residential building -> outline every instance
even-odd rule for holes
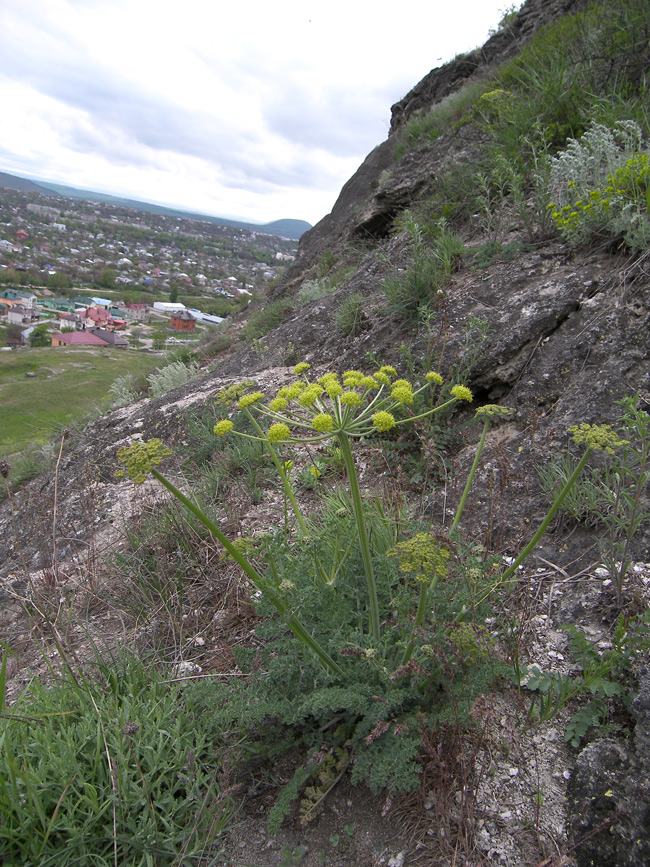
[[[86,329],[86,334],[90,334],[100,338],[113,348],[122,349],[129,349],[130,345],[127,339],[113,332],[100,327],[92,327]]]
[[[102,348],[108,348],[109,344],[104,340],[97,336],[89,332],[79,331],[81,332],[55,333],[52,334],[51,343],[51,347],[68,346],[92,346]]]
[[[171,315],[170,326],[176,330],[183,331],[191,331],[196,329],[196,320],[193,315],[186,310],[181,311]]]
[[[21,304],[25,307],[34,308],[38,302],[38,298],[34,293],[11,288],[7,288],[0,293],[0,297],[8,300],[15,301]]]
[[[149,316],[149,309],[147,305],[142,303],[127,303],[126,307],[132,319],[139,321],[146,321]]]
[[[23,325],[29,325],[33,318],[31,309],[21,304],[13,304],[7,312],[7,322],[9,323]]]

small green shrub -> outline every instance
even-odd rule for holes
[[[33,443],[19,453],[11,457],[8,481],[9,490],[15,490],[38,476],[54,467],[56,460],[56,453],[52,443],[41,444]],[[2,489],[0,496],[4,496],[6,490]]]
[[[411,260],[408,266],[401,272],[395,272],[383,281],[382,287],[388,302],[388,308],[391,313],[407,318],[416,319],[420,308],[426,304],[436,303],[436,299],[443,294],[450,276],[464,249],[464,245],[458,236],[449,230],[444,219],[423,229],[416,221],[411,212],[407,210],[402,217],[400,225],[410,242]]]
[[[135,402],[139,399],[139,395],[136,390],[136,381],[133,373],[126,373],[115,380],[108,389],[111,396],[111,408],[118,408],[123,407]]]
[[[165,682],[135,658],[124,656],[114,661],[96,660],[97,676],[84,678],[67,671],[48,689],[34,680],[0,721],[0,860],[16,865],[130,864],[139,867],[193,862],[220,835],[229,819],[232,806],[218,795],[215,741],[208,738],[192,703],[181,700],[180,688]]]
[[[646,494],[650,476],[650,414],[638,408],[638,398],[627,397],[617,403],[624,410],[618,420],[618,432],[621,438],[621,448],[615,453],[605,453],[601,466],[590,470],[573,488],[561,508],[575,519],[604,529],[600,544],[603,559],[616,585],[619,603],[622,596],[626,577],[632,563],[631,548],[636,533],[650,518]],[[553,498],[559,485],[565,484],[567,475],[575,470],[576,461],[569,455],[564,461],[550,463],[546,468],[538,471],[540,483],[549,500]]]
[[[255,340],[261,338],[274,328],[281,324],[293,310],[293,303],[292,299],[283,297],[278,299],[251,313],[243,329],[243,334],[247,342],[251,343]]]
[[[359,293],[353,293],[344,300],[339,307],[336,313],[336,325],[339,332],[345,336],[355,336],[360,332],[363,320],[364,314],[363,308],[364,304],[364,297]]]
[[[601,726],[606,722],[615,700],[621,702],[628,711],[635,696],[638,678],[637,661],[650,650],[650,612],[628,618],[620,614],[613,630],[611,647],[604,651],[591,641],[575,626],[565,627],[569,635],[569,649],[577,664],[577,671],[566,675],[542,670],[538,665],[522,666],[516,671],[515,680],[533,694],[527,718],[529,722],[545,721],[553,718],[571,702],[580,701],[580,707],[572,716],[565,733],[565,740],[577,747],[591,728]],[[613,723],[608,728],[609,733],[620,729],[620,725]]]
[[[642,135],[638,124],[627,121],[618,123],[614,131],[596,123],[578,140],[571,140],[566,149],[553,160],[551,165],[550,188],[556,199],[549,207],[553,221],[561,235],[571,244],[584,243],[597,234],[605,234],[615,238],[622,237],[627,247],[634,251],[647,250],[650,246],[650,151],[642,149]]]

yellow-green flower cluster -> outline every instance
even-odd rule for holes
[[[456,385],[451,388],[451,395],[458,400],[473,402],[473,397],[472,392],[466,386],[460,385]]]
[[[299,404],[304,407],[311,407],[320,397],[324,390],[320,385],[316,383],[308,384],[300,395],[298,399]]]
[[[289,386],[281,388],[278,393],[278,397],[287,401],[292,401],[298,398],[305,388],[305,384],[302,382],[296,382]]]
[[[584,198],[579,198],[572,202],[561,207],[554,204],[549,205],[551,212],[551,217],[560,234],[568,241],[576,244],[584,241],[605,221],[612,204],[611,198],[604,197],[600,189],[595,189],[586,193]]]
[[[280,412],[286,409],[288,402],[286,398],[282,397],[275,397],[269,404],[269,409],[273,412]]]
[[[329,413],[320,413],[314,417],[312,421],[312,427],[320,433],[324,433],[331,432],[334,427],[334,419]]]
[[[214,427],[214,433],[220,436],[224,436],[233,430],[234,425],[231,420],[220,420]]]
[[[399,543],[388,552],[388,556],[398,556],[400,560],[400,572],[411,574],[416,581],[425,583],[440,578],[444,578],[447,573],[450,553],[447,547],[438,543],[430,533],[420,533],[408,540]]]
[[[276,443],[299,440],[316,441],[338,434],[356,437],[365,436],[377,431],[383,433],[417,418],[428,416],[441,407],[430,408],[417,415],[410,409],[419,393],[426,389],[442,385],[442,377],[432,370],[424,378],[424,383],[416,388],[407,379],[398,379],[396,369],[388,364],[371,375],[355,370],[347,370],[341,376],[333,372],[326,373],[314,382],[305,377],[279,389],[276,397],[265,403],[262,392],[256,391],[239,397],[238,406],[250,415],[252,409],[258,417],[266,416],[271,424],[266,433],[251,414],[257,432],[252,438],[265,439]],[[464,386],[453,386],[451,397],[440,406],[459,400],[472,400],[471,392]],[[215,425],[215,433],[222,435],[230,432],[233,428],[231,420],[222,420]],[[293,369],[296,375],[305,375],[309,367],[302,362]]]
[[[390,413],[386,411],[379,411],[372,416],[372,424],[381,432],[386,432],[392,428],[395,427],[396,423],[394,416]]]
[[[216,394],[216,401],[225,405],[229,405],[239,400],[246,391],[254,385],[253,381],[249,381],[236,383],[222,389]]]
[[[615,454],[614,450],[623,446],[627,445],[629,441],[621,439],[611,427],[605,424],[597,425],[593,425],[584,423],[569,428],[569,432],[577,444],[583,444],[592,449],[605,451],[610,454]]]
[[[241,410],[251,406],[259,401],[263,400],[264,396],[263,393],[258,391],[258,392],[249,393],[241,397],[238,402],[238,406]]]
[[[362,405],[362,399],[360,395],[356,392],[352,391],[346,391],[341,394],[339,399],[341,404],[345,406],[355,407]]]
[[[625,163],[608,176],[605,192],[623,196],[642,205],[646,203],[650,181],[650,156],[646,153],[633,153]]]
[[[288,425],[281,423],[275,423],[268,429],[267,436],[269,442],[276,443],[286,441],[291,438],[291,433]]]
[[[397,379],[391,385],[391,397],[400,403],[405,404],[413,404],[414,396],[412,386],[407,380],[401,379]]]
[[[501,417],[503,418],[512,415],[513,410],[507,407],[493,404],[487,404],[478,408],[475,413],[475,418],[497,417]]]
[[[125,474],[137,484],[144,482],[151,469],[162,462],[165,458],[171,455],[172,451],[165,446],[160,439],[155,438],[145,442],[135,441],[130,446],[119,449],[117,453],[118,460],[125,468],[121,474]]]

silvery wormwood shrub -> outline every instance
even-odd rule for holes
[[[614,130],[595,122],[579,140],[571,140],[564,151],[552,160],[549,185],[552,202],[548,206],[553,222],[563,238],[574,245],[588,242],[594,235],[603,234],[622,239],[631,251],[643,251],[650,248],[650,150],[644,146],[640,127],[634,121],[619,121]]]
[[[173,361],[160,369],[160,370],[149,375],[148,380],[151,391],[151,396],[155,398],[160,396],[173,389],[185,384],[198,376],[199,372],[199,365],[195,362],[191,362],[187,365],[181,361]]]

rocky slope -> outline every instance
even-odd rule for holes
[[[650,260],[605,245],[572,249],[556,238],[531,238],[524,225],[513,224],[504,240],[516,249],[516,258],[481,261],[476,255],[488,239],[479,223],[468,222],[462,229],[466,252],[426,322],[413,323],[387,314],[382,282],[389,274],[407,270],[413,252],[407,235],[392,233],[395,218],[422,197],[445,167],[479,151],[483,141],[470,126],[463,126],[395,160],[395,141],[412,115],[435,104],[472,77],[485,76],[496,62],[513,55],[540,24],[586,5],[578,0],[528,0],[516,20],[477,50],[431,73],[394,107],[391,132],[344,187],[332,213],[301,239],[299,255],[275,296],[293,296],[308,278],[318,278],[326,259],[354,262],[354,269],[331,294],[296,309],[255,348],[238,343],[196,382],[152,401],[146,400],[94,420],[64,451],[58,473],[37,480],[0,507],[1,569],[8,592],[25,587],[24,571],[45,574],[59,557],[62,573],[92,569],[91,562],[120,541],[122,521],[136,515],[143,502],[127,484],[114,478],[116,450],[135,436],[156,436],[180,451],[188,439],[187,410],[208,404],[222,386],[250,377],[268,389],[289,380],[293,363],[303,359],[318,369],[370,368],[374,358],[408,373],[408,362],[426,357],[444,376],[466,359],[467,379],[477,404],[497,402],[514,410],[508,422],[491,430],[466,519],[481,539],[503,553],[513,553],[547,508],[537,480],[537,468],[566,453],[569,427],[584,422],[614,422],[620,413],[617,400],[636,394],[642,407],[650,410]],[[549,784],[561,805],[552,817],[558,840],[565,834],[564,821],[574,837],[561,843],[567,853],[539,862],[546,865],[570,864],[573,856],[586,865],[642,864],[648,856],[647,814],[634,803],[634,787],[647,785],[648,745],[647,684],[635,708],[637,729],[634,742],[611,740],[603,747],[600,766],[586,755],[580,758],[571,785],[570,816],[564,813],[562,784],[576,759],[544,732],[533,747],[549,761]],[[548,586],[539,595],[546,620],[536,620],[540,654],[554,647],[547,633],[568,620],[603,630],[610,621],[608,588],[595,574],[601,558],[593,529],[564,523],[538,547],[534,566],[554,569],[560,583],[580,575],[560,591]],[[511,866],[524,863],[521,849],[509,849],[503,841],[512,836],[504,809],[483,826],[485,856]],[[461,483],[451,482],[444,491],[428,493],[428,513],[440,524],[459,499]],[[360,322],[352,335],[344,336],[334,325],[342,301],[356,293],[362,300]],[[454,453],[455,478],[463,480],[474,455],[475,428],[469,426]],[[650,527],[638,531],[632,553],[638,563],[650,562]],[[640,565],[630,586],[640,606],[647,605],[647,572]],[[608,811],[593,793],[608,791],[614,808],[629,816],[609,831]],[[617,785],[606,773],[613,755],[624,773],[638,782]],[[606,829],[609,847],[576,845],[600,829]],[[458,413],[459,425],[471,419],[474,407]],[[480,352],[473,351],[479,338],[471,323],[481,322]],[[484,798],[497,797],[487,783]],[[519,754],[523,775],[526,758]]]

